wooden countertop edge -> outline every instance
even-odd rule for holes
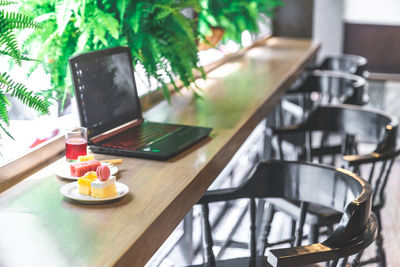
[[[114,266],[143,266],[157,250],[150,250],[146,243],[149,242],[156,243],[159,248],[184,217],[174,217],[170,216],[179,209],[181,214],[183,209],[185,215],[194,206],[217,176],[229,162],[236,152],[252,131],[265,116],[273,106],[282,96],[289,87],[295,80],[299,74],[316,55],[320,48],[320,44],[313,41],[313,49],[309,53],[304,56],[303,60],[298,66],[294,66],[292,70],[283,81],[276,89],[257,110],[246,123],[244,123],[232,138],[226,142],[222,149],[205,165],[203,169],[181,194],[178,195],[172,203],[152,224],[134,243],[119,259]],[[161,228],[165,231],[156,231]],[[168,217],[164,216],[167,213]]]
[[[62,157],[62,154],[65,148],[64,137],[63,135],[58,135],[50,140],[50,141],[42,144],[28,152],[21,157],[17,159],[7,163],[0,167],[0,193],[4,191],[28,177],[42,168],[57,160]]]

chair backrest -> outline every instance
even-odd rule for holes
[[[298,201],[316,203],[331,207],[344,214],[336,230],[325,242],[306,246],[286,249],[270,250],[268,260],[274,266],[289,266],[314,263],[323,261],[339,259],[357,253],[374,241],[376,234],[376,223],[374,218],[371,214],[371,189],[367,183],[354,174],[343,169],[337,169],[319,164],[271,160],[260,163],[246,182],[238,188],[213,191],[207,192],[198,203],[207,206],[210,202],[225,201],[242,198],[249,198],[251,206],[251,238],[250,242],[251,256],[255,256],[254,224],[255,218],[254,199],[274,197]],[[211,242],[207,247],[213,247]]]
[[[318,92],[328,96],[328,103],[332,103],[336,100],[337,103],[342,103],[362,105],[367,101],[365,92],[366,88],[366,80],[360,76],[334,71],[323,71],[317,70],[310,73],[304,81],[294,92],[300,92],[305,93]]]
[[[398,128],[398,123],[396,118],[376,109],[369,108],[351,105],[321,105],[315,109],[301,125],[300,128],[306,131],[316,131],[335,132],[343,134],[356,136],[357,138],[376,142],[377,146],[374,152],[379,152],[396,149],[396,140]]]
[[[361,56],[355,55],[345,54],[340,55],[335,55],[327,56],[322,62],[317,69],[330,70],[334,70],[358,75],[363,76],[365,75],[366,67],[368,62],[367,59]]]
[[[298,140],[297,143],[304,145],[308,155],[307,159],[313,159],[317,155],[322,159],[321,155],[329,155],[340,154],[344,160],[343,164],[350,169],[358,174],[366,180],[372,185],[374,190],[373,197],[374,208],[379,208],[383,207],[385,200],[384,192],[395,159],[398,155],[397,146],[398,122],[396,118],[376,109],[349,105],[321,105],[311,112],[305,121],[294,128],[308,134],[300,136],[307,139],[302,142]],[[328,144],[321,145],[319,149],[313,149],[310,144],[314,144],[312,132],[319,131],[326,133],[340,133],[343,138],[340,146],[335,149]],[[359,145],[364,141],[375,144],[374,148],[367,154],[359,155]],[[280,151],[281,159],[284,152]]]

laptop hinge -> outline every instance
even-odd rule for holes
[[[136,119],[128,122],[124,124],[110,130],[98,135],[91,138],[90,138],[89,142],[93,144],[99,143],[100,142],[108,138],[116,135],[126,130],[134,127],[141,124],[144,121],[143,118],[139,118],[141,119]]]

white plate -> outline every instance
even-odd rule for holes
[[[75,180],[76,180],[80,177],[75,177],[70,175],[70,168],[69,164],[67,164],[65,165],[56,171],[56,175],[62,178],[66,179]],[[110,169],[110,175],[115,175],[118,171],[118,167],[111,165],[107,163],[101,162],[101,165],[107,165]]]
[[[60,188],[60,190],[61,194],[70,199],[71,199],[84,203],[90,203],[94,204],[108,202],[118,199],[122,198],[129,192],[129,188],[125,184],[118,182],[116,182],[117,195],[113,197],[100,199],[99,198],[95,198],[87,195],[79,194],[78,187],[78,182],[73,182],[65,185]]]

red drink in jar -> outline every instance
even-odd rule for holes
[[[77,160],[78,156],[82,156],[87,154],[87,142],[85,139],[79,138],[72,138],[68,140],[67,140],[65,144],[66,144],[66,156],[67,160]]]
[[[65,137],[66,159],[68,161],[74,161],[78,159],[78,156],[82,156],[87,155],[87,132],[86,128],[82,127],[80,127],[66,132]]]

